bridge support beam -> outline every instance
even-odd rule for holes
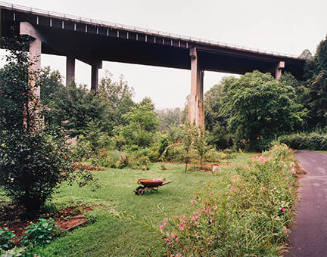
[[[75,58],[70,56],[67,56],[66,61],[66,86],[68,86],[75,82]]]
[[[102,68],[102,62],[100,61],[98,62],[97,62],[91,65],[92,69],[91,74],[91,91],[96,92],[97,92],[98,88],[98,82],[99,84],[98,77],[98,70]]]
[[[203,83],[204,71],[200,69],[197,52],[196,48],[191,48],[190,50],[191,64],[191,94],[189,99],[188,114],[188,119],[192,125],[193,124],[199,128],[204,128],[204,118],[203,95]]]
[[[280,80],[281,76],[282,76],[282,72],[285,67],[285,62],[283,61],[281,61],[277,64],[275,72],[275,78],[276,80]]]

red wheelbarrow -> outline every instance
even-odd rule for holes
[[[143,186],[138,186],[134,191],[135,194],[138,195],[143,195],[146,190],[151,190],[158,191],[158,187],[161,186],[166,185],[172,182],[171,181],[164,183],[164,180],[166,179],[139,179],[138,178],[137,183],[142,185]]]

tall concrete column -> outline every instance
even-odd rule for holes
[[[280,80],[281,76],[282,76],[282,72],[285,67],[285,62],[283,61],[281,61],[277,64],[275,72],[275,78],[276,80]]]
[[[41,103],[40,102],[40,87],[38,83],[39,75],[40,70],[41,72],[41,58],[42,42],[41,37],[39,34],[31,24],[27,22],[20,22],[20,35],[28,35],[31,39],[29,45],[29,54],[30,64],[28,70],[29,75],[28,80],[33,96],[32,101],[29,101],[28,106],[28,112],[34,113],[33,118],[32,127],[29,129],[33,130],[41,127],[44,123],[43,118],[38,115],[40,108]]]
[[[97,92],[98,88],[98,70],[102,68],[102,62],[101,61],[91,64],[92,69],[91,72],[91,91]]]
[[[68,86],[75,82],[75,58],[70,56],[67,56],[66,61],[66,86]]]
[[[197,127],[200,128],[204,128],[204,118],[203,95],[203,80],[204,74],[203,70],[200,69],[199,65],[197,52],[196,48],[191,48],[190,50],[191,64],[191,94],[189,99],[188,114],[188,118],[191,124],[193,124]]]

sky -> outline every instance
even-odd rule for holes
[[[309,49],[313,54],[320,41],[324,39],[327,33],[327,0],[276,0],[272,1],[264,0],[165,0],[94,0],[90,1],[72,0],[58,0],[54,1],[34,0],[13,0],[8,2],[46,10],[117,23],[184,35],[222,42],[235,45],[299,56],[304,49]],[[157,109],[183,107],[187,96],[190,92],[190,71],[176,69],[109,62],[103,62],[103,67],[100,71],[100,79],[108,70],[117,81],[121,74],[135,92],[134,100],[139,101],[145,97],[151,97]],[[58,70],[65,77],[65,57],[42,55],[42,67],[49,66],[54,70]],[[76,82],[78,83],[90,85],[91,75],[91,67],[77,60],[76,67]],[[206,71],[204,78],[204,91],[208,90],[220,81],[222,77],[232,75]]]

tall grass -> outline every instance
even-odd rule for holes
[[[293,153],[286,145],[278,145],[258,158],[250,160],[247,165],[223,170],[217,181],[213,183],[201,193],[191,202],[197,206],[197,210],[191,215],[186,215],[164,220],[160,226],[166,245],[167,255],[176,257],[190,256],[279,256],[285,249],[284,244],[287,239],[288,229],[292,221],[295,197],[296,172],[297,166]],[[220,190],[225,187],[228,190]]]

